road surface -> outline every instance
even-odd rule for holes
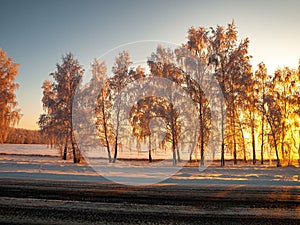
[[[0,224],[300,224],[300,188],[293,186],[280,187],[270,186],[224,185],[208,184],[188,184],[164,183],[143,187],[126,186],[109,182],[93,182],[83,181],[13,178],[2,178],[0,180]]]

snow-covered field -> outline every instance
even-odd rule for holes
[[[1,191],[0,204],[0,224],[133,224],[133,220],[137,224],[299,224],[300,209],[298,205],[300,185],[299,178],[299,168],[293,167],[286,167],[278,168],[273,165],[251,165],[251,162],[235,165],[229,162],[222,168],[215,162],[202,171],[196,164],[179,167],[177,173],[156,185],[139,188],[113,184],[107,177],[113,180],[133,180],[139,177],[137,181],[154,184],[153,180],[166,176],[173,168],[172,161],[166,161],[161,165],[145,162],[142,168],[140,160],[125,161],[118,161],[112,165],[101,159],[95,161],[101,172],[96,173],[88,163],[74,164],[71,159],[66,161],[60,159],[60,152],[56,149],[51,149],[43,145],[0,145],[0,187]]]
[[[53,149],[49,148],[45,145],[25,144],[2,144],[4,145],[0,145],[0,154],[8,154],[25,155],[29,155],[48,156],[58,156],[59,154],[59,150],[54,148]]]
[[[187,164],[181,168],[176,168],[177,173],[172,176],[168,174],[174,169],[169,162],[162,166],[161,165],[145,163],[145,168],[133,166],[134,162],[123,162],[117,161],[114,165],[106,163],[106,160],[99,160],[97,165],[98,173],[95,172],[93,168],[86,163],[82,164],[75,164],[70,160],[65,161],[60,158],[58,150],[49,148],[43,145],[5,145],[0,145],[0,177],[11,178],[24,178],[54,180],[72,180],[109,182],[110,180],[123,182],[129,179],[129,183],[133,181],[149,183],[155,183],[162,178],[169,178],[161,182],[166,184],[170,183],[175,184],[200,185],[208,184],[219,185],[227,185],[276,186],[289,186],[300,187],[300,183],[299,179],[300,173],[300,169],[296,167],[286,167],[278,168],[273,165],[259,165],[253,166],[250,161],[246,164],[241,162],[237,165],[233,165],[230,161],[223,169],[214,163],[203,170],[196,166]]]

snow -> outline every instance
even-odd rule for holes
[[[56,180],[67,180],[107,182],[114,181],[125,184],[152,184],[160,182],[161,184],[192,185],[237,185],[260,186],[291,186],[300,188],[300,180],[299,182],[300,169],[296,167],[284,167],[278,168],[273,165],[251,165],[251,162],[245,163],[239,162],[238,166],[228,162],[224,168],[215,163],[212,164],[202,170],[195,164],[187,164],[181,168],[179,167],[173,167],[171,161],[163,161],[163,163],[144,163],[133,161],[118,161],[114,164],[109,163],[104,159],[95,159],[94,169],[88,163],[78,164],[74,164],[71,159],[66,161],[62,160],[58,149],[51,149],[44,145],[5,145],[0,145],[0,178],[16,178]]]
[[[59,154],[59,150],[55,148],[49,148],[45,145],[41,145],[25,144],[0,144],[0,154],[9,154],[26,155],[30,155],[49,156],[58,156]]]

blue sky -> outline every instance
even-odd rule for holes
[[[55,64],[61,61],[61,55],[71,51],[86,69],[93,58],[98,57],[116,46],[130,42],[144,40],[160,40],[180,44],[186,42],[186,32],[190,26],[203,26],[207,27],[219,25],[225,25],[234,19],[239,31],[239,38],[250,37],[250,53],[253,57],[252,63],[255,65],[262,61],[266,63],[270,72],[274,71],[279,66],[289,65],[287,66],[297,67],[300,56],[300,1],[295,0],[279,1],[254,0],[248,1],[200,1],[187,0],[183,1],[135,0],[128,1],[80,0],[0,0],[0,47],[16,60],[14,61],[20,64],[19,74],[17,81],[20,85],[17,95],[19,106],[22,110],[23,117],[18,127],[37,129],[36,121],[42,112],[41,100],[42,96],[42,91],[41,87],[44,80],[50,79],[49,74],[55,70]]]

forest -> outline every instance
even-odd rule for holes
[[[232,160],[236,164],[241,161],[264,164],[268,160],[275,161],[277,167],[300,163],[300,125],[298,121],[300,114],[300,61],[298,68],[278,68],[273,74],[269,74],[265,65],[262,61],[254,72],[249,51],[250,40],[246,38],[239,40],[237,28],[233,22],[226,25],[207,28],[203,27],[190,27],[187,32],[187,42],[174,49],[159,45],[147,59],[147,66],[135,66],[131,60],[129,51],[123,51],[116,55],[112,68],[108,68],[107,62],[96,59],[90,64],[91,81],[85,84],[81,82],[86,71],[72,53],[63,54],[62,63],[56,63],[56,70],[50,74],[51,79],[44,81],[42,86],[43,94],[42,102],[45,113],[39,116],[38,124],[47,144],[58,146],[61,150],[63,159],[72,158],[75,164],[83,160],[79,142],[75,137],[79,133],[85,143],[99,142],[104,147],[98,150],[106,153],[108,162],[114,163],[125,146],[136,149],[138,154],[144,145],[148,146],[147,160],[152,161],[157,152],[163,151],[171,153],[174,167],[183,159],[191,160],[199,160],[203,166],[206,159],[219,160],[221,166],[225,166],[226,160]],[[13,110],[16,104],[13,94],[15,87],[11,87],[9,114],[11,118],[5,119],[4,110],[6,102],[0,102],[1,111],[0,120],[1,127],[9,127],[17,122],[18,112]],[[18,72],[5,69],[14,67],[3,62],[3,51],[1,57],[1,75],[0,96],[7,95],[3,87],[3,74],[11,72],[13,78]],[[147,93],[127,109],[127,103],[136,98],[134,89],[137,82],[141,92]],[[187,103],[174,88],[162,88],[170,81],[193,103]],[[0,141],[4,142],[8,134],[3,128]],[[153,122],[159,130],[155,133],[152,128]],[[160,131],[165,134],[158,143]],[[190,119],[195,119],[196,123],[188,124]],[[91,101],[91,95],[96,97],[96,101]],[[80,110],[74,114],[73,107]],[[212,80],[217,80],[217,86]],[[190,104],[194,107],[186,107]]]
[[[47,144],[47,139],[46,135],[37,130],[33,130],[18,128],[10,128],[6,139],[4,143],[9,144]]]

